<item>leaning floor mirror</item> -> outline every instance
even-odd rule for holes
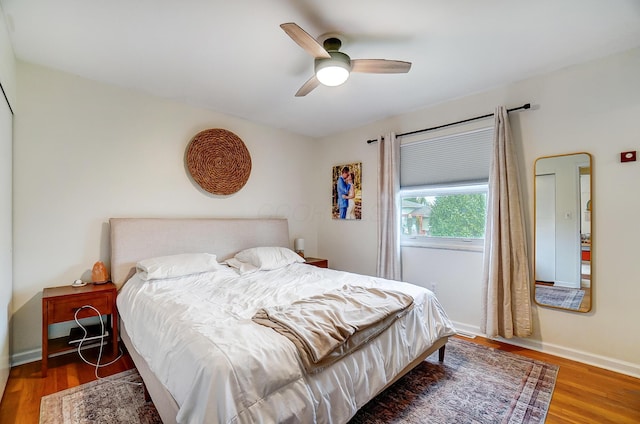
[[[534,168],[534,179],[535,269],[535,302],[540,305],[580,312],[587,312],[591,310],[592,276],[592,253],[593,241],[591,228],[593,220],[592,181],[593,164],[591,154],[582,152],[571,154],[543,157],[537,159]]]

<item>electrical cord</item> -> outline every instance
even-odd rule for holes
[[[85,305],[76,310],[74,317],[76,323],[82,330],[84,334],[78,345],[77,352],[82,361],[91,366],[95,367],[95,371],[94,371],[96,379],[104,379],[112,381],[117,381],[106,377],[100,377],[98,373],[99,368],[108,366],[118,361],[123,355],[122,349],[119,349],[119,354],[115,359],[107,363],[103,364],[100,363],[103,354],[105,331],[105,325],[101,314],[99,310],[91,305]],[[95,312],[100,321],[101,331],[99,352],[96,363],[92,363],[84,357],[81,351],[82,346],[88,337],[88,332],[85,326],[80,323],[78,319],[78,313],[83,309],[91,309]],[[132,385],[141,386],[143,383],[136,383],[123,380],[118,380]]]

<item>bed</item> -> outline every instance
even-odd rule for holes
[[[321,268],[296,262],[281,268],[245,273],[226,266],[211,272],[145,281],[135,267],[140,261],[172,255],[206,253],[215,254],[216,260],[222,262],[247,249],[259,247],[288,247],[290,243],[287,219],[190,219],[112,218],[111,223],[111,278],[120,289],[117,301],[121,320],[121,337],[145,383],[146,388],[164,423],[203,423],[297,422],[346,423],[361,407],[432,353],[438,350],[442,361],[447,338],[456,332],[434,295],[428,290],[409,284]],[[313,371],[306,370],[293,343],[272,329],[258,324],[251,319],[262,305],[272,306],[344,289],[348,285],[387,289],[408,294],[414,303],[378,335],[347,355]]]

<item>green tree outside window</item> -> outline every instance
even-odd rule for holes
[[[472,194],[462,194],[442,196],[437,196],[431,208],[431,214],[429,222],[430,232],[430,236],[435,237],[468,238],[484,238],[485,230],[486,194],[482,193],[474,193]]]

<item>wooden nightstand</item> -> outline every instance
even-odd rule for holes
[[[69,344],[69,338],[65,337],[49,340],[48,335],[49,325],[74,320],[74,316],[77,310],[86,305],[94,306],[102,315],[110,315],[107,321],[106,328],[110,333],[112,341],[112,351],[114,358],[118,353],[118,317],[116,305],[117,287],[111,282],[97,285],[91,283],[81,287],[64,286],[47,288],[43,288],[42,305],[42,374],[44,378],[47,374],[49,355],[56,353],[76,351],[76,347]],[[97,316],[93,309],[85,308],[78,313],[78,319]]]
[[[321,268],[328,268],[328,261],[327,259],[308,257],[305,258],[305,263]]]

